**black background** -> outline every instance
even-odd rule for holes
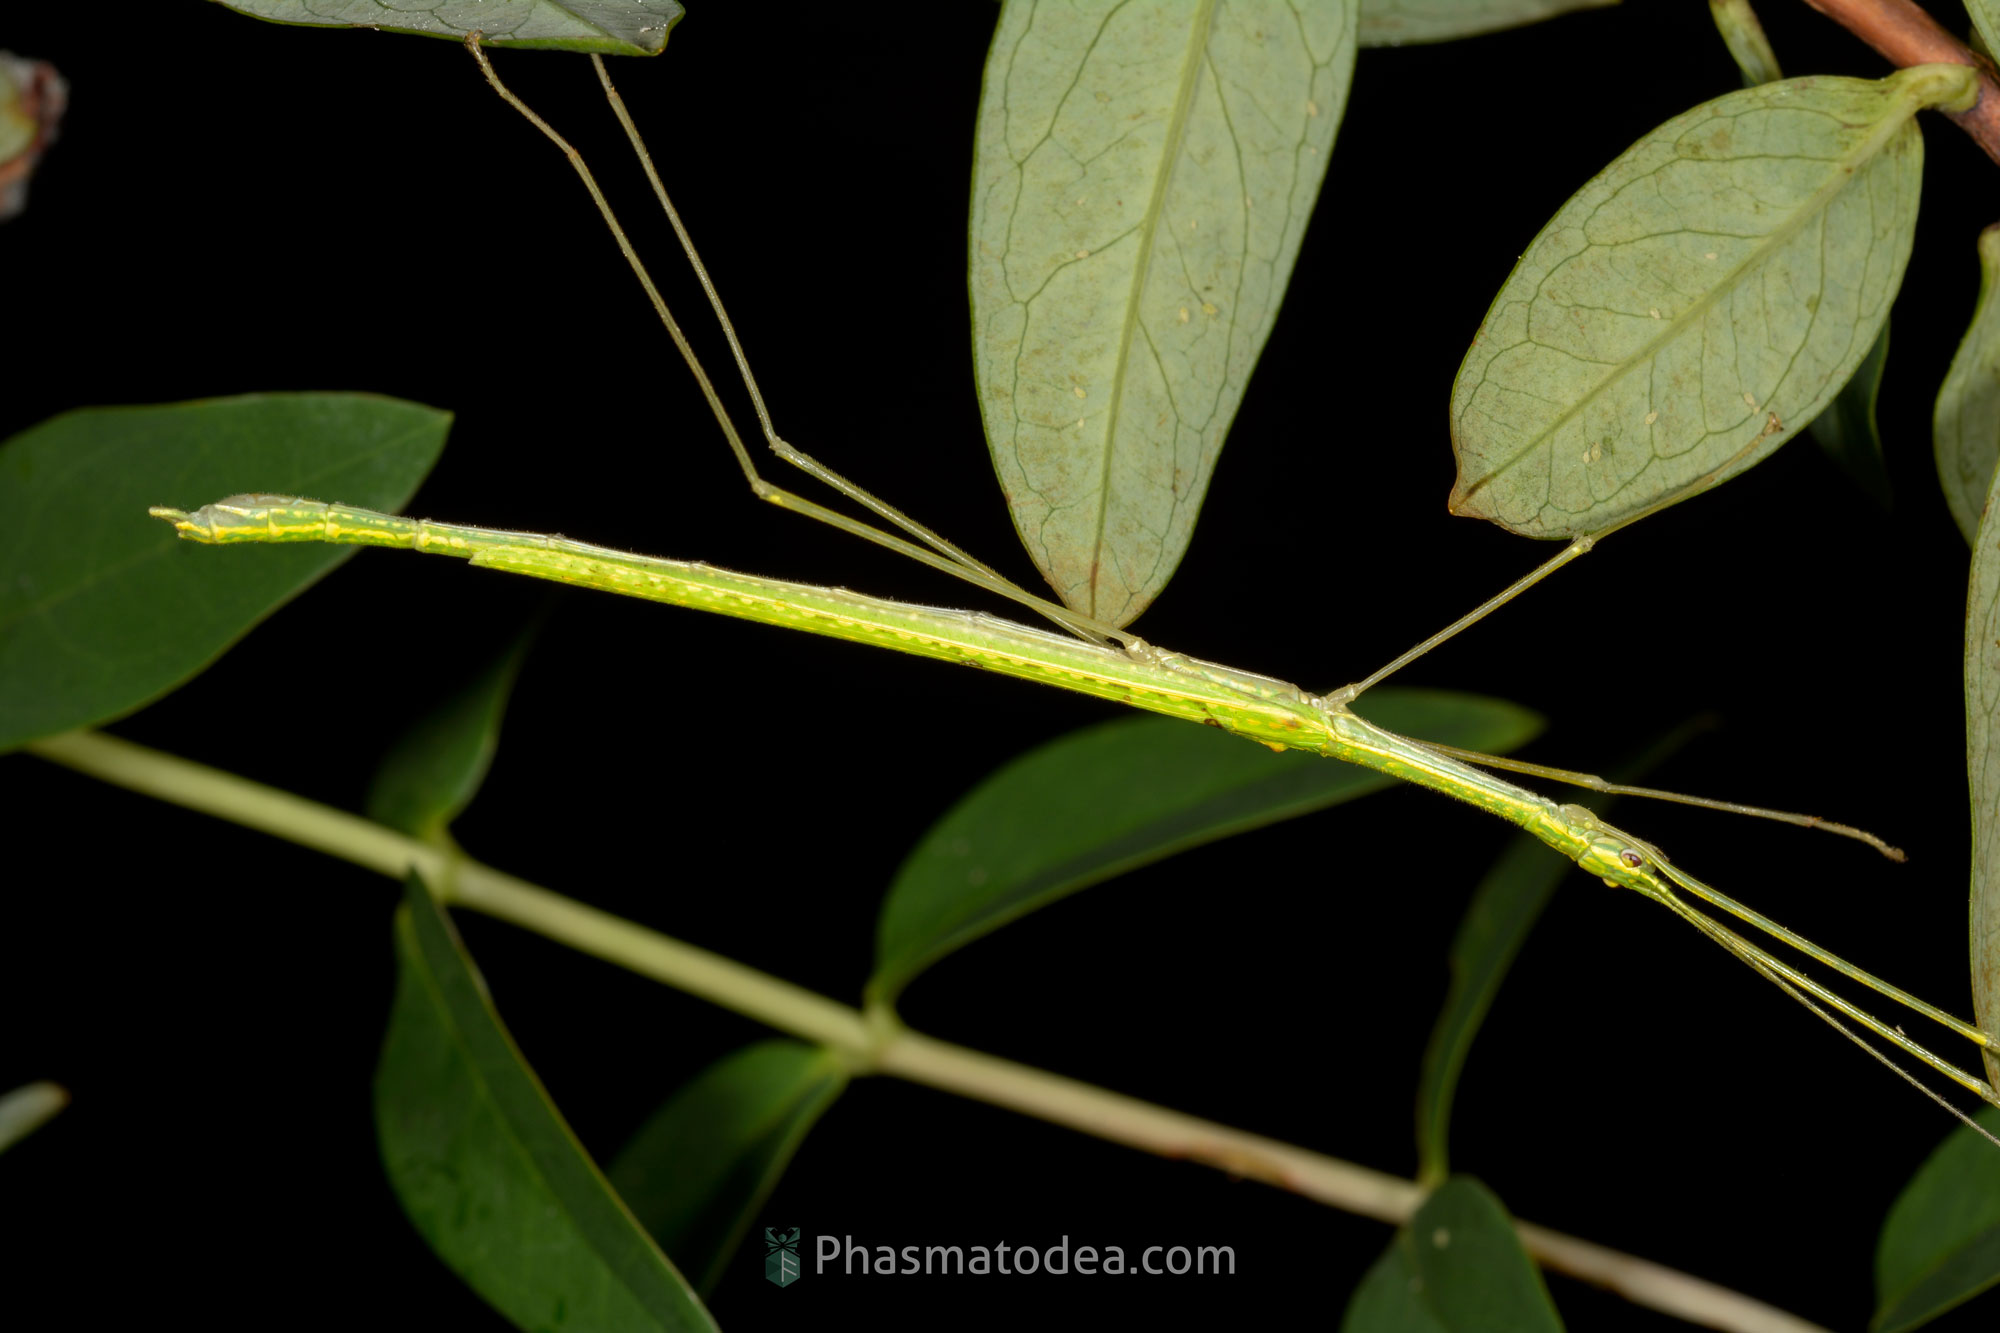
[[[68,408],[282,389],[369,389],[454,409],[453,444],[410,510],[952,605],[968,590],[753,500],[567,168],[444,41],[279,27],[194,4],[9,8],[0,43],[63,68],[74,104],[23,217],[0,229],[6,319],[0,434]],[[131,1324],[194,1308],[204,1326],[496,1324],[403,1221],[374,1156],[368,1083],[391,991],[391,884],[317,855],[18,757],[0,762],[8,905],[0,947],[0,1085],[54,1077],[76,1104],[0,1164],[5,1309],[31,1327]],[[880,892],[920,832],[989,769],[1109,707],[937,664],[389,553],[365,553],[117,733],[353,809],[389,739],[552,600],[488,784],[457,833],[483,860],[839,998],[858,997]],[[1940,499],[1930,454],[1930,403],[1976,294],[1975,234],[1994,214],[1995,168],[1955,128],[1927,116],[1927,194],[1881,400],[1895,508],[1885,515],[1804,439],[1716,493],[1649,520],[1404,676],[1521,700],[1553,719],[1534,757],[1601,771],[1694,714],[1720,723],[1655,778],[1663,785],[1855,820],[1910,848],[1903,867],[1831,838],[1665,806],[1624,812],[1690,868],[1925,996],[1964,1011],[1967,849],[1960,666],[1966,550]],[[1569,192],[1651,126],[1738,83],[1702,4],[1640,3],[1441,47],[1364,51],[1323,199],[1180,574],[1140,627],[1153,642],[1324,688],[1362,675],[1554,551],[1444,512],[1452,471],[1444,408],[1461,354],[1516,255]],[[963,263],[972,130],[992,5],[767,6],[698,4],[660,59],[613,67],[755,357],[783,433],[1025,582],[1033,579],[993,485],[970,383]],[[1716,1279],[1838,1328],[1865,1322],[1879,1218],[1950,1120],[1665,913],[1576,876],[1528,944],[1471,1058],[1457,1110],[1454,1157],[1524,1217]],[[1078,896],[966,949],[914,984],[901,1008],[918,1029],[1401,1174],[1413,1170],[1412,1090],[1458,913],[1509,830],[1422,792],[1404,792],[1204,849]],[[759,1220],[881,1243],[1226,1244],[1238,1257],[1233,1279],[806,1279],[781,1292],[743,1255],[712,1303],[725,1328],[782,1327],[873,1311],[887,1323],[1332,1321],[1389,1235],[1381,1225],[920,1087],[870,1079],[826,1115]],[[460,920],[504,1016],[586,1145],[604,1158],[681,1079],[763,1032],[757,1025],[499,924]],[[579,57],[502,52],[501,71],[590,154],[714,369],[726,359]],[[1766,21],[1788,73],[1881,74],[1879,58],[1801,4],[1768,0]],[[1572,1328],[1678,1327],[1567,1280],[1551,1281]]]

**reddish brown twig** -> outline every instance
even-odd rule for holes
[[[1806,0],[1807,4],[1843,26],[1901,68],[1928,63],[1955,63],[1978,69],[1981,83],[1978,100],[1970,110],[1949,114],[1996,162],[2000,162],[2000,88],[1992,63],[1976,55],[1912,0]]]

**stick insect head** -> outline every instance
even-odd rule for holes
[[[1607,886],[1630,889],[1657,900],[1671,896],[1656,867],[1665,859],[1649,844],[1599,820],[1589,811],[1579,806],[1564,806],[1564,812],[1576,820],[1583,830],[1585,849],[1576,859],[1580,868],[1600,878]]]
[[[295,497],[270,494],[237,494],[205,505],[191,513],[159,505],[148,510],[151,516],[170,522],[182,538],[205,544],[223,543],[246,529],[266,530],[270,524],[269,510],[299,505]]]

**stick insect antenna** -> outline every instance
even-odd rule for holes
[[[1907,860],[1906,853],[1870,832],[1816,816],[1684,794],[1655,788],[1616,783],[1595,775],[1513,759],[1412,738],[1433,752],[1474,765],[1546,778],[1605,794],[1655,799],[1702,808],[1751,816],[1823,831],[1863,842],[1898,864]]]
[[[1773,958],[1732,931],[1683,904],[1668,903],[1688,923],[1778,987],[1805,1008],[1998,1148],[2000,1140],[1944,1097],[1903,1068],[1803,992],[1797,982],[1891,1039],[1917,1054],[1919,1058],[1978,1093],[1988,1103],[2000,1105],[1990,1086],[1889,1030]]]

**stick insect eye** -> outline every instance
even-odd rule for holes
[[[1630,868],[1638,868],[1644,864],[1644,858],[1639,852],[1628,848],[1620,852],[1619,859],[1624,865]]]

